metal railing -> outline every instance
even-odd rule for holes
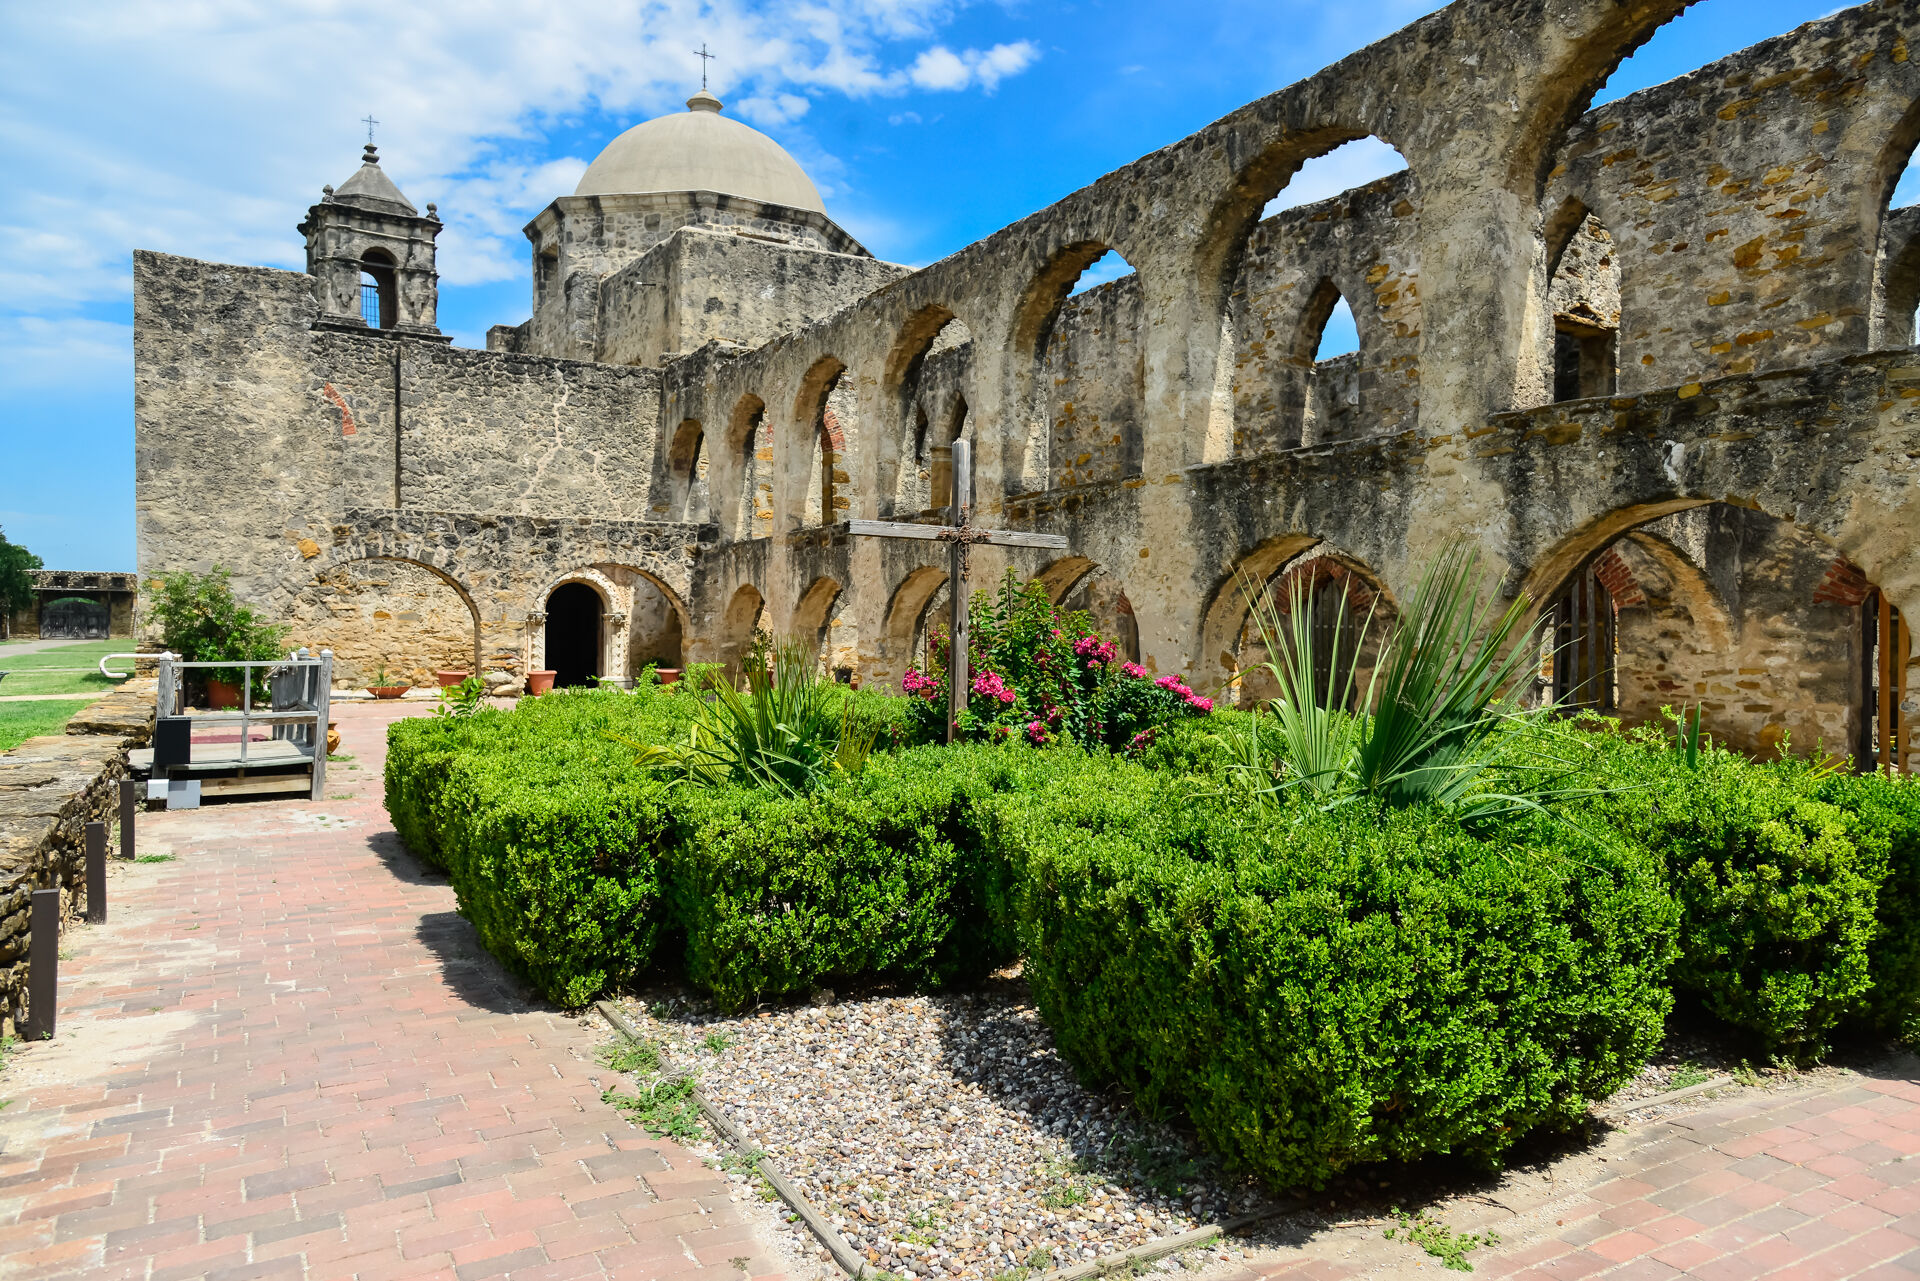
[[[110,679],[123,679],[132,673],[108,670],[110,659],[152,660],[157,666],[156,718],[184,714],[184,671],[191,669],[216,669],[241,672],[241,707],[236,711],[208,711],[189,717],[192,723],[237,724],[240,730],[239,769],[246,770],[253,725],[271,725],[275,739],[284,739],[305,750],[312,763],[311,800],[321,800],[324,793],[333,654],[324,648],[317,656],[303,648],[277,660],[188,662],[168,651],[160,654],[115,653],[102,656],[97,669]],[[253,707],[254,670],[262,668],[269,683],[269,708],[262,712]]]

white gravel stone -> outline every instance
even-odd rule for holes
[[[1254,1187],[1225,1177],[1187,1138],[1148,1123],[1112,1094],[1092,1094],[1077,1083],[1019,982],[1000,982],[982,991],[929,997],[889,996],[839,1001],[822,990],[814,1004],[725,1016],[686,998],[626,1000],[625,1010],[643,1032],[660,1040],[677,1067],[697,1075],[708,1098],[780,1167],[862,1255],[882,1269],[922,1279],[989,1277],[1017,1268],[1041,1269],[1111,1254],[1220,1219],[1266,1200]]]

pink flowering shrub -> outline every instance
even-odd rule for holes
[[[1006,741],[1018,735],[1037,747],[1062,739],[1105,746],[1114,751],[1137,751],[1152,743],[1156,728],[1167,721],[1210,713],[1213,701],[1197,695],[1175,675],[1156,678],[1139,664],[1121,661],[1116,642],[1096,634],[1086,613],[1060,610],[1037,583],[1021,585],[1010,571],[995,592],[975,594],[969,619],[969,706],[958,729],[963,740]],[[931,671],[909,670],[901,681],[901,689],[912,701],[909,717],[921,742],[943,739],[947,706],[946,633],[943,627],[929,636],[934,658]]]

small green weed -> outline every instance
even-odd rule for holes
[[[929,1229],[936,1226],[936,1222],[931,1213],[926,1211],[910,1213],[907,1220],[909,1226],[916,1229]]]
[[[1463,1256],[1481,1246],[1499,1243],[1499,1236],[1492,1232],[1481,1234],[1458,1233],[1440,1221],[1427,1217],[1424,1211],[1411,1216],[1395,1208],[1393,1212],[1398,1222],[1398,1229],[1389,1228],[1383,1233],[1387,1239],[1395,1239],[1397,1233],[1410,1243],[1419,1246],[1429,1255],[1442,1261],[1448,1270],[1470,1272],[1475,1271]]]
[[[706,1129],[694,1092],[694,1081],[688,1076],[666,1076],[658,1047],[648,1041],[603,1047],[599,1055],[600,1062],[614,1071],[634,1076],[640,1092],[625,1095],[610,1087],[603,1092],[601,1099],[627,1113],[632,1121],[654,1137],[686,1139],[705,1137]]]
[[[1670,1083],[1672,1089],[1682,1089],[1703,1083],[1713,1077],[1714,1073],[1691,1061],[1682,1063],[1676,1070]]]
[[[1140,1173],[1142,1180],[1157,1194],[1164,1197],[1184,1195],[1187,1187],[1201,1175],[1199,1165],[1182,1149],[1156,1145],[1145,1137],[1132,1139],[1128,1146],[1128,1158]]]
[[[144,854],[135,856],[134,862],[142,864],[151,864],[175,861],[176,856],[172,854]]]
[[[903,1242],[923,1246],[931,1246],[937,1243],[939,1237],[935,1232],[920,1230],[914,1230],[900,1234],[897,1239]]]
[[[705,1047],[710,1051],[716,1053],[722,1053],[732,1045],[732,1039],[724,1034],[716,1032],[707,1034],[704,1040]]]
[[[352,761],[356,759],[353,755],[344,753],[330,753],[327,758],[329,762],[339,763]]]

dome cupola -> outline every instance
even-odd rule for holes
[[[753,128],[724,116],[720,99],[703,90],[687,100],[688,110],[640,123],[615,137],[589,166],[575,190],[576,197],[691,191],[708,191],[816,213],[825,213],[819,193],[800,165],[778,143]]]

